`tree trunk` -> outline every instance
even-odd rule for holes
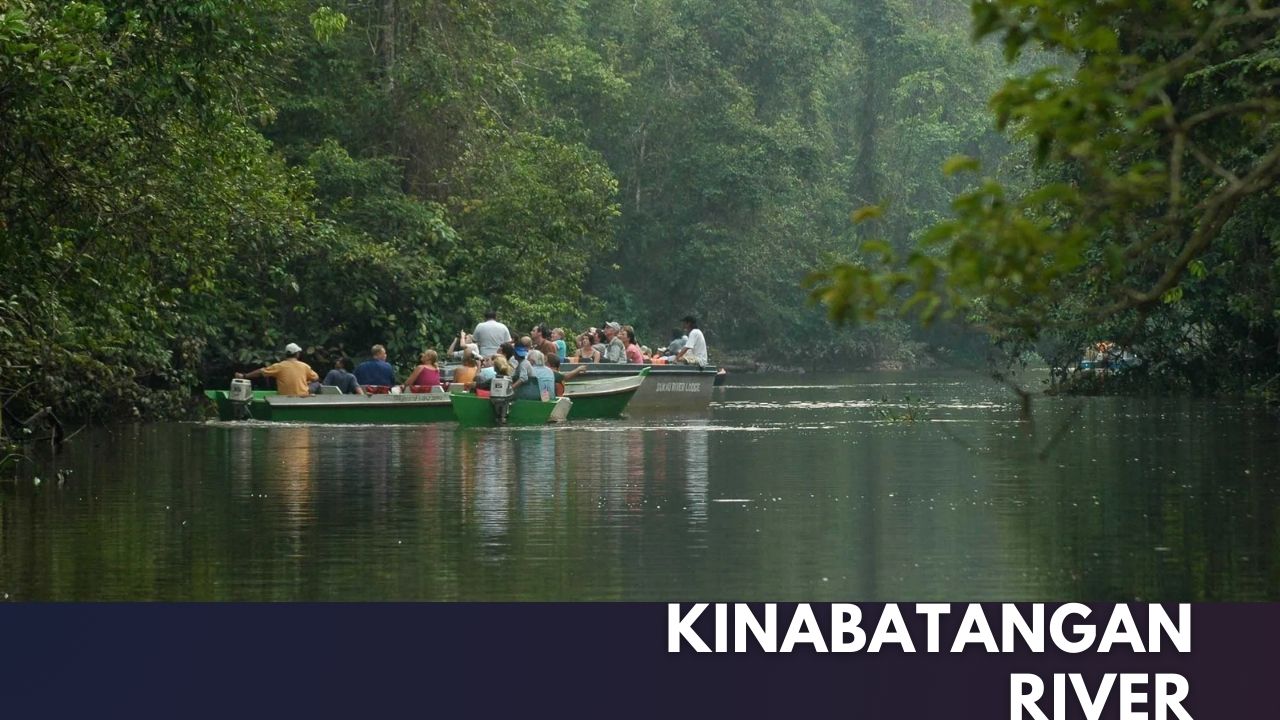
[[[395,85],[394,74],[394,68],[396,57],[396,37],[397,15],[396,0],[382,0],[382,14],[383,28],[380,51],[384,75],[385,88],[389,91],[394,90]]]

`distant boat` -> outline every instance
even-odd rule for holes
[[[692,410],[707,408],[711,401],[714,387],[718,382],[722,385],[724,377],[715,366],[698,367],[694,365],[673,364],[583,363],[563,362],[560,370],[566,373],[580,366],[588,368],[583,380],[569,383],[569,388],[600,378],[612,378],[635,377],[645,370],[649,370],[649,380],[640,387],[627,407],[631,410]]]
[[[1123,350],[1108,342],[1102,342],[1086,349],[1083,357],[1077,361],[1074,368],[1080,371],[1107,371],[1116,372],[1126,370],[1140,365],[1142,360],[1130,350]]]

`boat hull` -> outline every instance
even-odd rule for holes
[[[264,400],[270,410],[268,419],[278,422],[289,422],[329,424],[416,424],[452,421],[454,418],[448,394],[444,393],[427,394],[404,394],[294,397],[275,396]]]
[[[710,404],[718,370],[715,366],[700,367],[684,365],[652,365],[628,364],[586,363],[587,372],[583,377],[585,381],[598,378],[614,378],[635,376],[645,369],[649,369],[649,375],[626,406],[627,411],[668,410],[694,410],[707,408]],[[580,365],[572,363],[563,363],[561,370],[566,373]]]
[[[573,403],[568,416],[568,420],[613,419],[620,418],[637,392],[639,388],[620,393],[596,397],[579,397],[566,393]]]
[[[578,382],[571,382],[566,385],[565,396],[570,398],[574,403],[567,419],[574,420],[605,419],[616,419],[622,415],[641,387],[645,384],[649,372],[647,369],[635,376],[591,379]]]
[[[497,427],[490,399],[469,394],[458,393],[449,395],[451,401],[453,418],[463,427]],[[563,413],[566,409],[562,403],[569,402],[571,407],[572,403],[565,398],[561,398],[554,402],[545,402],[530,400],[517,400],[512,402],[505,425],[514,427],[543,425],[552,421],[553,414],[559,409]]]

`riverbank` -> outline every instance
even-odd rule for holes
[[[828,358],[815,358],[802,363],[800,357],[784,358],[757,354],[746,350],[735,352],[713,353],[712,362],[732,374],[755,374],[766,373],[797,374],[831,372],[904,372],[946,368],[946,364],[929,354],[914,355],[906,358],[868,359],[841,362]]]

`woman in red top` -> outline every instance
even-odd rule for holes
[[[628,326],[623,328],[622,332],[625,345],[625,354],[627,362],[633,364],[645,364],[645,357],[635,339],[634,331]]]
[[[420,363],[411,374],[405,384],[405,389],[417,392],[430,392],[432,387],[441,386],[441,375],[437,364],[438,356],[435,350],[426,350],[420,357]]]

